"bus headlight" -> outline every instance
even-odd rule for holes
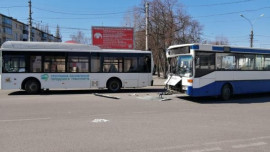
[[[182,86],[182,90],[187,90],[187,86]]]

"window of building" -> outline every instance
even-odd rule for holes
[[[42,65],[42,61],[41,58],[42,60],[41,56],[30,56],[30,72],[35,72],[33,73],[37,72],[41,72],[42,70],[41,69]]]
[[[44,61],[44,72],[51,72],[60,73],[65,72],[65,57],[63,56],[45,56]]]
[[[4,17],[3,18],[3,23],[8,25],[12,25],[12,20],[10,18]]]
[[[4,55],[3,57],[4,61],[3,70],[4,74],[6,72],[8,73],[9,72],[13,73],[11,72],[25,72],[25,56],[21,55]]]
[[[15,40],[18,40],[18,34],[16,32],[15,36]]]
[[[12,35],[12,29],[8,27],[4,27],[3,30],[3,32],[7,34]]]
[[[82,73],[85,72],[89,72],[89,58],[86,56],[69,56],[68,59],[68,72],[78,72]]]

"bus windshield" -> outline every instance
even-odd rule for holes
[[[181,75],[179,76],[191,77],[192,75],[192,56],[186,55],[184,56],[180,56],[177,58],[176,73],[177,74]]]

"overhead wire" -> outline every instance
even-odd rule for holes
[[[101,16],[106,15],[123,14],[131,12],[135,12],[133,11],[117,12],[100,13],[74,13],[68,12],[56,11],[45,9],[40,8],[36,7],[32,7],[35,9],[48,12],[65,15],[73,15],[88,16],[99,16],[97,15]]]
[[[249,12],[260,11],[264,9],[270,9],[270,6],[265,6],[267,7],[262,7],[260,8],[247,10],[239,11],[225,13],[215,14],[207,15],[203,16],[191,17],[194,18],[203,18],[207,17],[220,16],[227,15],[236,14],[240,14],[245,12]]]
[[[39,11],[44,11],[52,13],[64,15],[89,16],[102,16],[115,15],[119,14],[119,15],[127,13],[134,12],[134,10],[130,11],[126,11],[120,12],[122,11],[116,12],[97,13],[75,13],[71,12],[57,11],[46,9],[41,8],[37,7],[32,7],[35,9]],[[191,18],[203,18],[210,17],[227,15],[244,13],[245,12],[250,12],[259,11],[263,9],[269,9],[270,7],[270,6],[267,6],[259,8],[255,9],[252,9],[239,11],[231,12],[216,14],[205,15],[201,16],[193,17]],[[210,7],[224,5],[229,5],[233,4],[244,3],[253,1],[255,0],[241,0],[233,2],[216,3],[210,4],[196,5],[186,6],[189,7]],[[84,20],[85,19],[99,19],[100,17],[89,18],[85,17],[79,17],[81,18],[75,17],[77,18],[71,17],[72,18],[66,17],[67,18],[60,17],[44,18],[40,17],[39,19],[66,19],[66,20],[70,19],[74,20],[75,19],[79,20],[80,19]],[[89,31],[91,29],[71,27],[60,26],[61,29],[72,30],[85,30]],[[1,8],[8,8],[29,7],[27,6],[11,6],[7,7],[0,7]],[[50,26],[48,27],[55,28],[56,28],[56,26]],[[262,35],[255,35],[258,36],[264,36]],[[263,37],[267,37],[269,36],[265,36]]]
[[[228,5],[233,4],[244,3],[252,1],[255,1],[253,0],[243,0],[239,1],[228,2],[220,3],[209,4],[195,5],[191,5],[186,7],[208,7],[213,6]]]
[[[9,8],[18,8],[29,7],[27,6],[7,6],[5,7],[1,6],[0,8],[6,8],[4,9]]]

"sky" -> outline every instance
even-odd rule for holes
[[[229,40],[229,44],[233,46],[238,46],[249,47],[250,44],[249,37],[251,29],[251,24],[239,14],[243,14],[253,25],[254,35],[254,47],[261,48],[270,48],[270,0],[178,0],[187,14],[202,25],[203,29],[202,39],[214,41],[216,37],[225,37]],[[142,5],[142,0],[32,0],[32,11],[33,25],[41,24],[42,25],[48,25],[51,33],[55,35],[56,27],[59,24],[63,42],[64,41],[70,40],[70,35],[75,34],[80,30],[80,31],[84,32],[87,37],[91,38],[91,26],[124,26],[124,17],[127,11],[132,11],[133,7]],[[0,0],[0,13],[14,18],[24,23],[27,23],[28,15],[28,0]],[[265,16],[260,17],[261,13]]]

